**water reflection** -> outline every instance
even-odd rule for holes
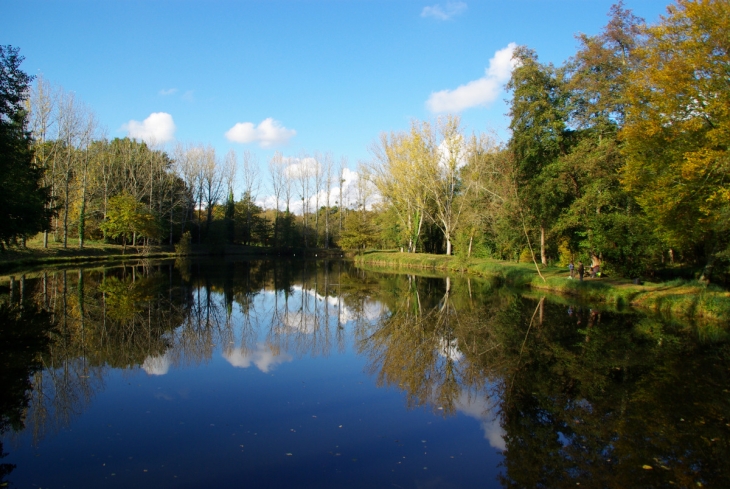
[[[226,262],[208,261],[147,262],[110,268],[47,271],[6,282],[0,292],[1,378],[0,431],[31,433],[35,444],[66,426],[90,405],[113,369],[142,369],[149,376],[164,376],[178,368],[207,364],[218,352],[231,367],[269,373],[302,357],[323,357],[346,350],[348,337],[366,361],[366,369],[380,387],[402,390],[408,409],[425,409],[440,417],[465,416],[477,420],[486,440],[502,453],[501,484],[506,487],[557,487],[583,485],[598,487],[670,486],[730,486],[730,390],[730,347],[723,334],[700,340],[691,327],[633,313],[618,313],[541,297],[529,298],[486,281],[369,273],[343,262],[283,261]],[[0,464],[0,484],[14,467]]]

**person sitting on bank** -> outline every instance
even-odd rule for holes
[[[594,265],[596,266],[591,267],[591,272],[590,277],[593,278],[600,277],[600,266],[598,265]]]

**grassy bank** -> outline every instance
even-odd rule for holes
[[[405,270],[412,269],[437,270],[472,274],[499,280],[503,284],[515,287],[524,287],[577,297],[586,301],[600,302],[620,306],[629,306],[687,319],[704,319],[726,322],[730,321],[730,292],[712,286],[706,287],[695,282],[677,281],[636,285],[629,280],[610,278],[571,280],[566,269],[554,267],[541,269],[542,278],[538,275],[534,264],[507,262],[484,259],[463,259],[441,255],[413,254],[394,252],[369,252],[355,258],[357,264]]]
[[[165,258],[173,258],[179,256],[173,246],[151,246],[147,248],[117,245],[94,241],[85,241],[83,248],[79,248],[78,240],[69,239],[68,245],[65,249],[62,244],[49,242],[48,247],[44,248],[40,239],[27,241],[25,248],[14,247],[0,254],[0,272],[5,274],[25,269],[45,266],[107,261],[112,262],[134,259]],[[269,248],[234,245],[223,248],[215,254],[236,255],[261,256],[274,255],[279,251]],[[192,245],[190,255],[197,256],[202,256],[211,254],[210,248],[204,246]]]

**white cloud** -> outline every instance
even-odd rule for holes
[[[288,165],[285,169],[285,174],[290,178],[294,179],[299,178],[302,176],[307,176],[311,177],[315,175],[317,171],[321,169],[321,165],[314,157],[299,158],[291,157],[287,157],[283,159]]]
[[[171,88],[169,89],[163,89],[159,91],[159,94],[165,96],[171,95],[175,94],[178,90],[177,88]]]
[[[467,9],[467,4],[459,1],[455,2],[447,2],[443,8],[440,4],[424,7],[421,13],[421,17],[432,17],[439,20],[447,20],[463,12]]]
[[[159,356],[148,356],[145,360],[141,367],[149,375],[155,375],[155,376],[167,374],[171,365],[171,361],[168,353],[163,354],[165,355]]]
[[[285,353],[276,355],[267,347],[261,344],[257,344],[255,352],[245,351],[240,348],[236,348],[223,354],[224,358],[234,367],[247,368],[253,364],[262,372],[267,373],[275,366],[285,362],[291,362],[293,359],[291,355]]]
[[[269,148],[278,145],[286,144],[292,137],[296,135],[296,131],[292,129],[288,129],[282,126],[280,122],[268,117],[256,126],[250,122],[237,123],[224,134],[229,141],[247,144],[248,143],[256,142],[263,148]]]
[[[485,76],[481,78],[460,86],[453,90],[444,90],[432,93],[426,103],[430,111],[435,113],[456,112],[476,106],[485,106],[496,100],[502,90],[503,85],[508,81],[515,64],[512,54],[516,47],[516,43],[510,43],[508,46],[496,52],[489,62],[489,66],[485,71]]]
[[[165,143],[174,139],[174,135],[176,128],[172,117],[170,114],[162,112],[153,113],[142,122],[132,120],[122,126],[122,129],[127,131],[128,137],[144,141],[150,144],[161,143]]]

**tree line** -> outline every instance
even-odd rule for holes
[[[424,251],[560,264],[582,260],[631,278],[681,264],[698,271],[703,280],[709,280],[719,265],[726,271],[730,253],[728,157],[730,90],[726,87],[730,59],[730,3],[726,0],[678,0],[656,24],[648,25],[620,3],[611,7],[608,23],[598,35],[578,35],[578,51],[560,66],[540,62],[536,51],[521,45],[513,51],[514,70],[506,87],[510,93],[510,139],[504,144],[485,134],[465,134],[458,117],[448,116],[433,122],[413,121],[410,130],[383,134],[373,146],[374,160],[367,173],[383,199],[370,216],[373,233],[362,238],[382,247],[399,247],[405,251]]]
[[[348,203],[349,197],[343,186],[348,163],[346,157],[337,162],[331,153],[301,153],[293,158],[276,152],[268,163],[272,202],[265,209],[259,202],[264,181],[256,155],[246,150],[240,158],[232,149],[222,158],[211,145],[178,142],[168,151],[158,144],[127,138],[107,139],[92,110],[73,93],[52,84],[42,76],[30,77],[19,68],[23,58],[13,46],[0,46],[2,60],[0,138],[2,153],[0,188],[7,217],[0,225],[0,246],[24,245],[26,240],[42,232],[44,248],[51,240],[68,247],[70,237],[82,248],[88,239],[139,245],[176,243],[182,238],[215,250],[227,244],[263,245],[284,248],[336,246],[344,223],[340,208]],[[236,199],[238,183],[244,187]]]
[[[39,78],[35,84],[19,67],[22,57],[10,46],[2,48],[2,170],[0,200],[9,213],[0,224],[0,242],[5,246],[41,232],[66,246],[69,237],[115,240],[121,243],[175,243],[188,232],[192,242],[216,247],[229,243],[286,247],[398,248],[404,251],[479,256],[547,264],[583,261],[601,265],[605,271],[632,277],[673,269],[673,273],[695,273],[706,281],[730,264],[728,153],[730,126],[728,91],[730,4],[727,0],[678,0],[656,24],[648,25],[620,3],[611,8],[607,25],[597,35],[578,35],[578,51],[561,66],[541,62],[534,50],[522,45],[513,51],[514,70],[506,87],[510,93],[510,139],[502,144],[489,134],[465,132],[457,116],[446,116],[434,121],[413,121],[409,130],[384,133],[371,145],[372,161],[359,164],[354,184],[345,189],[347,160],[336,161],[331,153],[274,154],[268,163],[269,176],[263,178],[256,155],[246,151],[240,159],[233,150],[221,158],[211,146],[178,143],[169,153],[152,144],[126,138],[107,140],[90,110],[71,94]],[[243,188],[236,201],[235,182],[242,182]]]

